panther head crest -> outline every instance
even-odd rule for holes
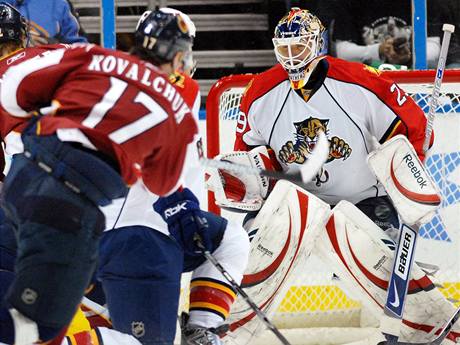
[[[328,134],[328,130],[327,125],[328,127],[329,120],[324,120],[316,118],[311,117],[303,121],[294,123],[296,131],[296,142],[306,142],[310,149],[313,148],[317,140],[319,131],[323,131],[326,134]]]

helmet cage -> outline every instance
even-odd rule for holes
[[[306,77],[308,67],[310,63],[318,57],[325,54],[325,29],[318,17],[306,10],[295,7],[290,10],[288,14],[281,19],[275,29],[274,38],[272,39],[275,55],[278,61],[288,73],[291,81],[296,82],[302,80]]]
[[[280,38],[273,38],[274,49],[276,57],[279,63],[288,71],[300,69],[308,64],[319,55],[319,46],[320,48],[319,39],[320,37],[319,32],[314,32],[304,35],[296,37]]]

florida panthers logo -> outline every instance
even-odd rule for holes
[[[294,123],[295,131],[295,142],[289,141],[284,144],[278,154],[280,161],[286,164],[291,164],[293,163],[302,164],[308,159],[308,155],[312,152],[318,139],[318,135],[319,131],[323,131],[327,136],[329,133],[328,126],[329,120],[310,117],[308,119]],[[326,163],[330,162],[336,159],[347,159],[351,154],[352,150],[349,145],[342,139],[334,135],[333,137],[329,138],[330,148],[329,155]],[[329,175],[323,168],[316,179],[317,185],[326,182]]]

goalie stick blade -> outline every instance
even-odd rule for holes
[[[448,335],[453,327],[460,317],[460,308],[458,308],[451,318],[446,324],[440,333],[435,339],[431,341],[415,343],[411,342],[412,343],[406,342],[399,342],[399,341],[395,344],[400,345],[441,345],[443,341]],[[382,341],[384,342],[380,342],[376,345],[388,345],[388,341]]]
[[[200,159],[202,164],[208,167],[241,173],[252,174],[264,176],[278,180],[287,180],[303,187],[306,183],[310,182],[322,167],[329,155],[329,142],[326,136],[323,132],[320,132],[318,136],[318,140],[306,163],[301,166],[299,171],[288,173],[280,171],[269,170],[261,169],[249,166],[219,160],[204,158],[204,157]]]

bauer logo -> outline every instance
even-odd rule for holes
[[[395,272],[401,279],[406,280],[408,276],[410,268],[411,259],[415,243],[416,235],[414,230],[407,226],[408,225],[403,224],[401,232],[400,242],[396,258]]]

